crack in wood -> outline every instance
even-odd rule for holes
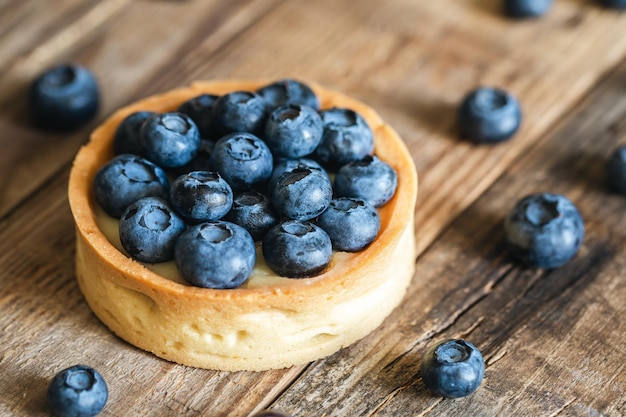
[[[548,417],[555,417],[559,415],[568,407],[578,399],[575,396],[574,398],[566,402],[557,410],[549,415]]]

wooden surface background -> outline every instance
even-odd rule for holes
[[[193,1],[125,0],[0,0],[0,416],[46,416],[50,413],[45,400],[46,384],[57,371],[78,362],[98,368],[109,384],[110,399],[101,416],[245,416],[269,406],[296,416],[626,416],[626,198],[606,190],[605,161],[618,144],[626,143],[626,14],[604,9],[591,0],[557,0],[549,14],[540,20],[514,21],[501,17],[499,0],[318,0],[197,0]],[[338,89],[370,104],[402,135],[413,155],[421,178],[415,226],[419,250],[416,273],[404,303],[370,336],[330,357],[302,367],[258,373],[227,373],[187,368],[155,358],[117,339],[91,314],[76,285],[73,268],[74,230],[65,192],[71,159],[93,126],[121,105],[197,79],[297,77]],[[502,221],[515,202],[528,193],[541,191],[566,194],[579,208],[586,223],[586,237],[579,255],[571,262],[556,270],[528,269],[511,262],[502,244]],[[70,135],[54,135],[32,129],[26,116],[25,90],[35,75],[48,66],[65,61],[81,62],[96,74],[103,91],[103,108],[90,126]],[[524,127],[512,141],[494,146],[478,146],[459,140],[454,122],[457,104],[466,92],[480,84],[498,85],[517,95],[524,109]],[[486,359],[485,381],[474,395],[453,401],[434,397],[424,388],[419,375],[420,357],[429,344],[448,337],[463,337],[478,345]]]

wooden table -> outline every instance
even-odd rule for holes
[[[110,386],[110,399],[101,416],[246,416],[266,406],[304,416],[617,416],[626,415],[626,198],[607,191],[604,171],[607,158],[626,137],[626,14],[603,9],[590,0],[558,0],[545,19],[517,22],[501,17],[498,0],[279,1],[275,0],[192,1],[68,0],[59,1],[3,0],[0,11],[0,416],[49,416],[45,395],[48,381],[61,368],[83,362],[101,371]],[[304,366],[259,373],[225,373],[189,368],[162,361],[117,339],[91,314],[78,289],[73,271],[74,230],[65,192],[71,160],[92,127],[118,107],[143,97],[196,79],[297,77],[343,91],[372,105],[403,136],[414,157],[421,178],[415,225],[418,244],[417,272],[405,300],[382,325],[368,337],[330,357]],[[576,259],[555,271],[524,268],[510,260],[503,245],[502,221],[515,202],[526,194],[543,191],[565,194],[578,206],[586,223],[586,237]],[[76,61],[93,70],[102,86],[103,102],[97,120],[78,132],[66,135],[50,134],[30,128],[26,112],[25,90],[33,77],[45,68],[63,61]],[[524,109],[524,126],[512,141],[492,146],[476,146],[457,138],[455,111],[464,94],[479,84],[499,85],[517,95]],[[475,342],[486,358],[485,380],[473,396],[447,401],[429,394],[418,375],[421,355],[431,343],[455,336]]]

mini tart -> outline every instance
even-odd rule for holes
[[[131,113],[142,110],[162,112],[175,110],[184,101],[204,93],[221,95],[234,90],[255,90],[271,82],[227,80],[202,82],[147,98],[119,110],[93,132],[88,143],[82,147],[75,158],[69,181],[69,201],[76,225],[76,273],[80,288],[88,304],[97,317],[121,338],[162,358],[189,366],[227,371],[248,370],[257,371],[303,364],[329,355],[365,336],[377,327],[401,301],[414,274],[415,260],[414,210],[417,193],[417,175],[413,161],[401,138],[370,107],[344,95],[310,83],[321,102],[321,108],[344,107],[353,109],[365,118],[375,134],[375,153],[397,171],[399,180],[396,196],[380,210],[381,228],[379,236],[367,249],[357,253],[335,253],[327,270],[319,276],[302,279],[287,279],[264,272],[262,279],[251,278],[249,284],[236,289],[220,290],[199,288],[163,276],[147,266],[130,258],[112,244],[99,227],[99,211],[92,192],[93,178],[98,169],[113,157],[113,137],[118,124]]]

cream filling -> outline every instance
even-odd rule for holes
[[[240,288],[253,288],[288,284],[294,280],[282,277],[273,272],[266,263],[262,254],[261,245],[257,242],[256,249],[256,262],[253,270],[249,278]],[[122,246],[119,236],[119,220],[107,215],[104,211],[98,204],[94,204],[94,209],[96,222],[99,228],[111,244],[126,256],[131,257]],[[180,274],[174,260],[160,263],[148,263],[140,262],[142,265],[161,276],[168,279],[184,285],[190,285]],[[349,260],[356,255],[348,252],[341,252],[333,251],[330,266],[349,261]]]

